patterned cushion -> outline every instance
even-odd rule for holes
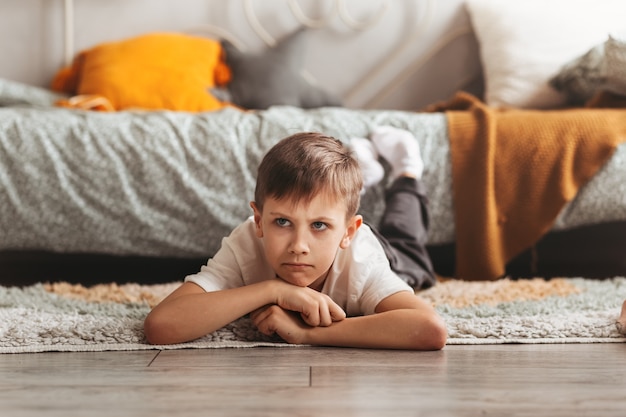
[[[582,105],[600,91],[607,91],[626,96],[626,42],[609,36],[608,40],[592,48],[588,52],[563,66],[559,73],[550,79],[550,84],[558,90],[566,94],[569,103],[573,105]]]
[[[317,86],[310,83],[302,74],[307,34],[307,30],[301,29],[282,40],[274,47],[256,54],[238,51],[229,41],[222,41],[222,45],[226,53],[226,62],[232,72],[232,80],[227,86],[232,103],[246,109],[265,109],[273,105],[289,105],[304,108],[313,108],[329,106],[339,106],[341,100]]]

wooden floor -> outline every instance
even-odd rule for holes
[[[29,416],[236,416],[480,416],[598,416],[626,416],[626,343],[600,344],[448,346],[442,351],[425,353],[324,348],[264,348],[80,353],[0,354],[0,416],[10,417]]]

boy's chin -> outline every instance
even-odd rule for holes
[[[288,276],[282,276],[278,275],[278,278],[292,285],[300,287],[306,287],[312,284],[311,280],[310,279],[296,278]]]
[[[304,276],[300,276],[289,274],[282,275],[277,275],[280,279],[292,285],[300,287],[310,287],[317,290],[319,278],[313,278]]]

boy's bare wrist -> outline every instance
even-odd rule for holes
[[[330,328],[336,324],[334,323],[329,326],[325,327],[321,326],[308,326],[307,324],[307,329],[303,333],[302,340],[302,344],[317,345],[322,345],[329,344],[327,338],[330,333]]]
[[[281,286],[285,284],[285,282],[278,278],[264,281],[268,292],[268,296],[269,300],[268,304],[279,304],[280,296],[280,290]]]

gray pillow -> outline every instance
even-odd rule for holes
[[[580,57],[564,65],[558,74],[550,79],[550,84],[556,89],[566,95],[569,103],[575,105],[582,105],[600,91],[607,91],[626,96],[626,43],[609,36],[608,40],[596,46]]]
[[[227,88],[232,103],[246,109],[265,109],[273,105],[289,105],[304,108],[312,108],[330,106],[340,106],[342,102],[338,98],[319,87],[308,82],[302,74],[303,66],[306,51],[307,29],[300,29],[280,41],[276,46],[256,54],[241,52],[225,39],[221,42],[226,54],[226,62],[232,72],[232,79]]]

